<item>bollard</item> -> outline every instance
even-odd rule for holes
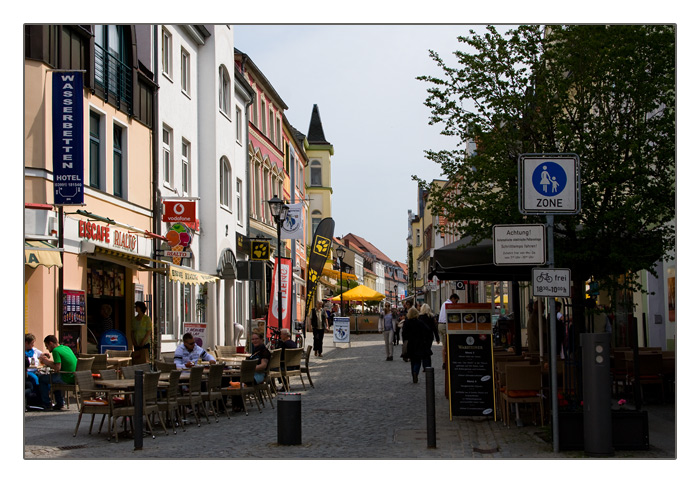
[[[436,435],[435,412],[435,399],[434,376],[434,370],[431,366],[425,369],[426,385],[426,400],[427,430],[427,448],[436,448]]]
[[[278,442],[279,445],[301,445],[301,393],[280,393],[278,396],[277,416]]]
[[[611,456],[614,452],[612,441],[611,391],[610,382],[610,351],[611,333],[585,333],[581,334],[582,352],[583,397],[584,407],[583,417],[584,431],[584,451],[589,456]]]
[[[134,407],[134,450],[141,450],[143,446],[143,371],[138,369],[135,373]]]

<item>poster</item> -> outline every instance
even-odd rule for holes
[[[495,418],[495,393],[494,389],[492,335],[490,332],[463,331],[447,331],[449,397],[450,401],[450,419],[454,416],[483,416]]]
[[[192,323],[184,322],[184,329],[185,333],[190,333],[194,338],[196,344],[205,349],[207,348],[207,336],[206,324],[200,323]]]
[[[350,321],[349,317],[334,317],[333,322],[333,343],[350,343]]]
[[[291,258],[275,257],[275,267],[271,283],[271,289],[269,306],[268,311],[268,326],[280,328],[291,328],[291,295],[292,273]],[[277,270],[281,270],[282,322],[278,322],[278,297],[279,293],[278,284],[280,280],[280,276]],[[281,267],[277,264],[281,262]]]
[[[62,325],[84,325],[86,322],[86,309],[85,292],[81,290],[63,290]]]

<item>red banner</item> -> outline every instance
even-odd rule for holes
[[[166,222],[186,222],[191,223],[196,222],[196,202],[194,201],[178,200],[180,201],[163,201],[164,206],[163,221]]]
[[[287,258],[275,258],[275,267],[272,280],[271,288],[270,301],[268,311],[268,327],[291,328],[291,295],[292,273],[291,259]],[[281,263],[282,323],[280,324],[278,320],[278,307],[277,303],[278,297],[278,284],[279,280],[278,269],[278,259]]]

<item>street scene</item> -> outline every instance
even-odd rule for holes
[[[89,460],[435,460],[678,461],[678,397],[677,224],[677,25],[672,23],[526,24],[144,24],[23,24],[24,196],[23,332],[25,338],[22,462]]]

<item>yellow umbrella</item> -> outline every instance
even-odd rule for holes
[[[501,303],[501,296],[499,295],[494,299],[494,303]],[[508,296],[506,293],[503,297],[503,303],[507,304],[508,302]]]
[[[342,295],[343,301],[382,301],[386,296],[364,285],[358,285],[358,286],[343,293]],[[333,301],[340,301],[340,295],[332,298]]]

